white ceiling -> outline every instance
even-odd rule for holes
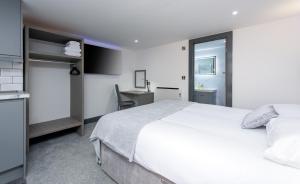
[[[231,30],[242,27],[261,23],[293,15],[300,14],[300,0],[23,0],[25,20],[28,21],[81,35],[97,40],[123,47],[134,49],[145,48],[180,40],[189,39]],[[232,16],[233,10],[239,10],[238,16]],[[133,43],[136,38],[140,41],[138,44]]]

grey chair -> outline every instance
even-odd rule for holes
[[[118,100],[118,110],[120,110],[130,108],[135,106],[135,102],[132,100],[123,100],[119,90],[118,84],[115,84],[115,88]]]

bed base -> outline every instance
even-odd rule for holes
[[[102,143],[101,150],[101,156],[102,160],[101,167],[108,176],[110,176],[113,180],[119,184],[174,184],[174,183],[163,177],[146,169],[138,164],[134,163],[135,162],[130,162],[124,157],[115,152],[103,144]]]

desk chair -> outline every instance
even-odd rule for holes
[[[121,94],[120,93],[119,88],[117,84],[115,84],[115,89],[117,94],[118,100],[118,110],[120,110],[130,108],[135,106],[135,102],[132,100],[122,100]]]

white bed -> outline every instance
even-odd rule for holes
[[[159,174],[178,184],[217,184],[221,183],[226,184],[256,184],[260,183],[271,184],[300,184],[300,170],[277,164],[263,158],[263,154],[267,147],[266,135],[265,128],[248,130],[240,128],[241,121],[248,110],[235,109],[223,107],[194,104],[174,114],[153,123],[146,125],[142,130],[139,135],[134,157],[135,161],[146,168]]]
[[[134,158],[134,162],[149,170],[162,176],[178,184],[279,184],[300,184],[300,170],[278,164],[270,161],[263,158],[263,154],[267,147],[266,132],[265,128],[255,129],[242,129],[240,125],[245,115],[249,112],[248,110],[201,104],[193,104],[177,112],[161,119],[145,125],[141,130],[138,136],[135,148]]]

